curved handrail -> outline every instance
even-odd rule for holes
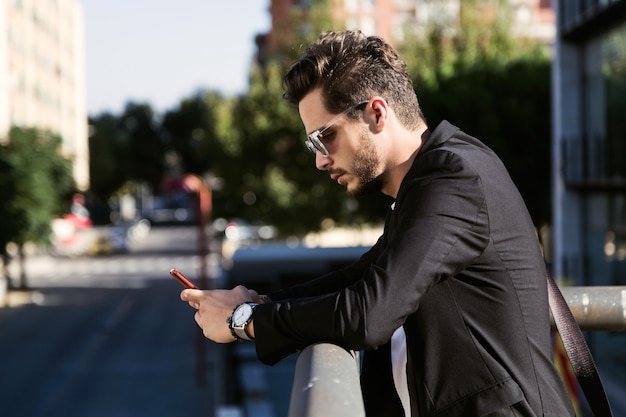
[[[358,417],[365,416],[364,408],[359,378],[359,357],[357,352],[348,351],[336,345],[325,343],[321,343],[308,346],[299,353],[296,364],[288,417],[342,417]]]

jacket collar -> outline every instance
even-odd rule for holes
[[[415,158],[411,167],[403,179],[398,192],[398,198],[402,194],[407,182],[410,178],[414,177],[413,173],[418,167],[420,163],[421,155],[441,145],[446,142],[456,134],[461,129],[454,125],[443,119],[431,133],[423,142]],[[395,199],[391,207],[392,211],[395,210],[398,199]]]
[[[426,139],[423,143],[419,151],[415,160],[419,159],[419,155],[440,145],[446,142],[452,137],[461,129],[454,125],[443,119],[431,133]]]

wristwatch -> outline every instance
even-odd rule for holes
[[[240,341],[242,340],[249,341],[253,340],[246,331],[245,327],[250,322],[254,309],[258,305],[250,302],[245,302],[236,306],[229,320],[229,325],[232,334],[235,339]]]

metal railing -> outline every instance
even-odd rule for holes
[[[626,332],[626,286],[581,286],[579,287],[562,287],[560,289],[582,331],[599,331]]]
[[[332,344],[321,343],[309,346],[299,353],[296,364],[288,417],[324,417],[328,416],[341,417],[360,417],[365,415],[359,379],[359,361],[357,352],[351,352]],[[562,287],[561,291],[581,329],[585,331],[601,331],[622,332],[626,331],[626,286],[606,286],[604,287]]]
[[[359,379],[359,360],[357,352],[351,352],[332,344],[322,343],[309,346],[299,353],[296,364],[288,417],[304,417],[308,416],[359,417],[365,415]]]

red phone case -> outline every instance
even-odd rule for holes
[[[199,288],[188,279],[180,272],[174,268],[170,270],[170,274],[180,282],[182,286],[188,289],[197,289]]]

